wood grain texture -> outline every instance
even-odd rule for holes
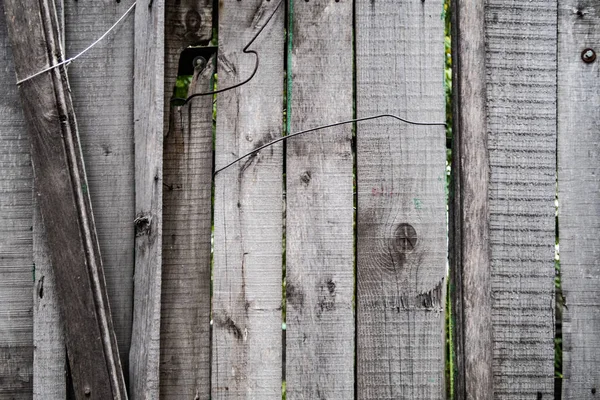
[[[32,297],[33,280],[32,235],[32,172],[29,153],[29,141],[14,79],[14,64],[4,17],[4,1],[0,0],[0,80],[3,94],[0,98],[0,398],[30,399],[32,391],[32,360],[33,356]]]
[[[453,44],[453,88],[455,95],[453,104],[454,112],[452,167],[453,181],[450,236],[451,240],[452,299],[454,306],[454,329],[456,364],[454,394],[456,399],[479,399],[488,398],[493,394],[492,312],[489,228],[489,178],[490,174],[486,106],[485,49],[484,20],[484,1],[454,1],[452,10]]]
[[[112,317],[124,371],[127,371],[129,347],[131,339],[134,261],[134,151],[133,126],[133,15],[129,15],[114,31],[81,59],[69,66],[69,80],[75,111],[77,116],[82,148],[104,269]],[[132,0],[122,1],[107,0],[90,2],[64,1],[66,52],[67,57],[76,54],[102,35],[131,6]]]
[[[354,377],[353,252],[353,164],[351,144],[352,125],[345,125],[294,138],[287,142],[286,269],[287,326],[286,333],[286,378],[288,399],[348,399],[354,396]],[[289,133],[352,118],[352,2],[344,0],[293,1],[293,11],[290,15],[291,46],[289,55],[288,76],[292,81],[288,101],[291,105],[289,117]]]
[[[556,3],[536,0],[514,1],[488,0],[485,11],[488,130],[488,144],[491,170],[490,191],[490,232],[493,306],[492,313],[494,345],[493,349],[494,399],[552,398],[554,391],[554,316],[554,271],[556,140]]]
[[[210,367],[211,249],[212,213],[211,202],[212,186],[213,140],[212,122],[213,104],[212,95],[196,98],[186,105],[181,107],[173,106],[170,111],[171,127],[164,140],[163,207],[163,268],[162,279],[160,387],[161,399],[210,399]],[[188,95],[211,91],[215,61],[214,56],[198,66],[195,71]]]
[[[75,392],[78,397],[123,399],[127,397],[109,308],[98,244],[76,122],[70,96],[65,68],[58,68],[25,82],[20,86],[21,100],[32,146],[31,150],[37,199],[46,231],[50,259],[55,271],[59,303],[65,322],[65,336]],[[8,33],[12,43],[17,78],[23,79],[46,65],[53,65],[61,60],[57,19],[53,2],[6,1],[5,8]]]
[[[281,341],[282,225],[282,175],[283,157],[281,145],[274,145],[221,172],[215,177],[213,311],[212,399],[281,399],[282,370]],[[260,54],[260,65],[256,76],[248,83],[239,88],[219,94],[217,98],[216,169],[220,168],[236,158],[282,135],[284,34],[283,27],[285,6],[278,1],[254,0],[245,1],[227,0],[221,3],[219,11],[219,49],[218,66],[219,88],[229,87],[248,78],[255,67],[255,56],[240,51],[265,24],[277,6],[277,12],[251,47]]]
[[[389,118],[358,123],[357,133],[357,399],[444,399],[444,356],[443,335],[446,262],[445,135],[443,126],[411,126]],[[391,112],[414,121],[444,122],[443,55],[443,22],[440,18],[441,4],[433,2],[387,1],[357,1],[356,20],[357,117]]]
[[[38,204],[34,204],[33,211],[33,255],[35,266],[35,287],[33,292],[34,304],[34,331],[33,342],[34,348],[33,371],[33,400],[65,400],[67,395],[67,363],[65,347],[64,326],[60,313],[55,274],[50,261],[50,251],[47,243],[46,230],[43,224]]]
[[[162,243],[163,134],[164,88],[164,29],[165,5],[164,0],[138,1],[135,11],[134,40],[134,132],[135,150],[135,267],[132,337],[129,357],[130,387],[130,395],[135,400],[154,400],[159,398],[160,321],[161,299]]]
[[[558,180],[560,251],[562,289],[565,300],[563,311],[563,400],[596,399],[600,394],[600,288],[599,252],[600,246],[600,131],[600,58],[589,64],[582,60],[582,51],[589,48],[594,49],[597,57],[600,50],[600,9],[597,2],[564,0],[559,2],[558,95]]]

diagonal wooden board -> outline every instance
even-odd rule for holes
[[[88,190],[75,117],[68,88],[68,79],[64,68],[56,68],[20,84],[21,100],[30,137],[36,196],[46,230],[49,257],[54,268],[59,302],[65,325],[65,340],[77,398],[108,398],[123,399],[127,398],[108,302],[98,243]],[[5,1],[6,22],[12,45],[17,79],[26,78],[46,66],[58,63],[60,51],[57,19],[53,2]]]

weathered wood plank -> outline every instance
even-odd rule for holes
[[[170,128],[164,140],[163,245],[162,301],[161,310],[161,344],[160,389],[161,399],[210,399],[210,368],[211,250],[212,210],[211,206],[213,151],[212,119],[213,105],[212,96],[202,96],[181,107],[172,106]],[[211,91],[215,62],[213,58],[198,60],[188,95]],[[170,73],[177,74],[177,68]]]
[[[50,260],[50,252],[48,248],[45,230],[38,205],[34,203],[33,230],[33,255],[35,266],[34,311],[34,333],[33,342],[34,348],[33,371],[33,400],[65,400],[67,393],[67,384],[66,377],[67,364],[64,337],[64,326],[60,315],[55,276]]]
[[[357,399],[444,399],[444,302],[446,266],[445,141],[444,126],[413,126],[391,119],[380,119],[357,124]],[[443,83],[443,22],[440,18],[441,2],[357,1],[356,22],[357,117],[391,112],[414,121],[444,122],[445,109]]]
[[[110,312],[96,233],[76,122],[71,101],[65,68],[61,67],[25,81],[20,86],[21,100],[30,136],[36,195],[46,230],[50,260],[55,272],[59,303],[65,322],[65,335],[75,393],[78,397],[123,399],[127,397]],[[60,61],[59,31],[53,2],[6,1],[5,8],[9,36],[13,45],[17,78],[23,79],[47,65],[53,65]]]
[[[352,126],[344,125],[292,139],[287,143],[286,292],[287,296],[286,365],[287,398],[292,400],[308,398],[347,399],[354,396],[353,240],[353,164],[351,144]],[[330,0],[294,1],[290,21],[291,47],[289,51],[288,78],[292,80],[288,94],[290,132],[352,118],[353,105],[352,90],[352,2]]]
[[[484,1],[458,1],[453,2],[453,88],[455,94],[453,108],[454,113],[452,167],[453,174],[452,207],[450,212],[451,262],[452,279],[451,292],[454,312],[454,340],[456,359],[454,394],[456,399],[476,399],[491,398],[493,391],[492,312],[489,228],[489,161],[486,101],[484,11]]]
[[[107,37],[82,58],[69,66],[69,81],[80,132],[82,149],[99,241],[114,328],[124,371],[127,371],[129,348],[131,337],[134,261],[134,151],[133,128],[133,32],[134,18],[131,14]],[[132,0],[117,2],[112,0],[89,2],[64,1],[66,56],[76,54],[98,38],[131,7]]]
[[[162,192],[164,85],[164,0],[145,0],[137,3],[135,12],[134,43],[134,124],[135,152],[135,268],[132,337],[129,357],[130,385],[130,394],[134,400],[152,400],[159,399],[160,318],[162,255]]]
[[[559,4],[558,59],[558,180],[560,251],[562,289],[565,300],[563,311],[563,400],[595,399],[600,393],[600,291],[600,271],[598,267],[600,259],[600,181],[600,112],[600,61],[597,54],[600,50],[600,9],[595,1],[560,0]],[[594,62],[585,63],[582,57],[582,52],[586,49],[592,49],[597,58]]]
[[[489,196],[492,281],[492,296],[494,397],[499,399],[552,398],[554,391],[554,270],[556,142],[556,3],[538,0],[528,1],[487,0],[485,12],[488,139],[491,172]]]
[[[274,145],[218,174],[215,178],[214,267],[212,391],[212,399],[281,399],[282,360],[281,351],[282,212],[283,158],[282,145]],[[225,88],[247,79],[253,71],[257,59],[241,51],[257,32],[268,23],[251,48],[260,54],[260,65],[257,73],[251,81],[237,89],[218,94],[217,101],[216,164],[218,169],[236,158],[282,135],[284,31],[283,23],[285,7],[279,1],[255,0],[243,1],[227,0],[222,2],[219,11],[219,47],[218,68],[219,88]],[[276,8],[276,14],[267,22]]]
[[[3,93],[0,97],[0,383],[0,398],[30,399],[32,390],[32,359],[33,355],[32,338],[32,291],[33,285],[32,272],[33,268],[32,247],[32,173],[29,152],[29,142],[14,80],[14,64],[4,17],[4,1],[0,0],[0,78]]]

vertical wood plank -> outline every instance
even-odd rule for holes
[[[133,125],[133,15],[129,15],[115,30],[82,58],[69,66],[69,79],[74,107],[78,120],[83,156],[85,160],[89,187],[105,274],[107,288],[115,332],[124,371],[127,371],[132,319],[134,259],[134,152]],[[66,57],[76,54],[93,42],[120,18],[132,4],[131,0],[121,1],[106,0],[90,2],[64,1]]]
[[[357,131],[357,399],[444,399],[444,311],[446,264],[445,141],[444,126],[412,126],[390,118],[358,123]],[[383,113],[392,113],[411,120],[443,123],[445,113],[443,81],[443,22],[440,18],[442,4],[434,2],[386,1],[358,1],[356,10],[357,117]]]
[[[215,178],[214,267],[212,386],[212,399],[280,399],[282,371],[281,344],[282,216],[282,146],[275,144],[221,172]],[[256,76],[248,83],[236,89],[219,94],[217,100],[216,169],[222,167],[236,158],[282,135],[284,34],[283,27],[285,6],[279,1],[257,0],[242,1],[224,0],[219,8],[219,48],[218,67],[219,89],[232,86],[248,78],[254,69],[256,58],[241,51],[261,28],[266,27],[250,48],[259,53],[260,63]],[[276,8],[276,14],[268,21]]]
[[[14,83],[14,64],[4,17],[4,1],[0,0],[0,80],[3,94],[0,98],[0,383],[0,398],[31,399],[32,387],[32,360],[33,356],[32,339],[32,290],[33,286],[32,231],[32,173],[29,152],[29,142],[25,127],[24,119]]]
[[[135,268],[132,337],[129,357],[130,385],[130,394],[134,400],[153,400],[159,398],[160,319],[162,248],[162,194],[163,180],[162,173],[163,153],[164,67],[164,16],[165,7],[164,0],[148,0],[137,3],[135,12],[134,43],[134,114],[135,170]]]
[[[212,3],[208,1],[179,2],[170,0],[166,3],[165,48],[165,122],[163,192],[163,263],[162,280],[160,393],[162,399],[210,399],[210,315],[211,295],[210,290],[211,232],[212,214],[211,205],[213,152],[212,123],[213,101],[211,96],[198,97],[183,107],[172,106],[170,101],[180,65],[180,55],[188,46],[204,44],[210,39],[212,32]],[[211,91],[215,60],[206,56],[194,66],[191,58],[187,67],[194,74],[188,95]]]
[[[558,93],[558,180],[560,251],[562,290],[565,300],[563,311],[563,400],[596,399],[600,394],[600,272],[598,268],[600,241],[600,156],[600,58],[600,9],[597,2],[561,0],[559,4]],[[596,55],[596,61],[585,63],[582,57],[582,52],[586,49],[592,49]]]
[[[489,161],[486,104],[484,11],[484,1],[459,1],[453,1],[453,86],[455,95],[453,106],[454,115],[452,160],[453,184],[450,218],[450,231],[451,242],[450,258],[452,274],[451,292],[454,312],[454,352],[456,356],[456,369],[454,387],[454,394],[457,399],[471,399],[490,398],[493,393],[492,311],[489,227]]]
[[[353,240],[353,162],[351,144],[351,124],[320,131],[292,139],[287,143],[286,270],[287,317],[286,322],[286,379],[288,399],[350,399],[354,394]],[[292,132],[352,118],[353,105],[352,82],[352,2],[347,0],[325,0],[303,1],[294,1],[289,28],[291,44],[287,77],[291,79],[289,127]]]
[[[494,397],[504,399],[539,398],[552,398],[554,391],[554,273],[556,141],[556,67],[557,11],[555,2],[521,0],[517,1],[487,0],[485,12],[488,131],[488,146],[490,153],[490,233],[493,307],[492,312],[494,346],[493,351]]]

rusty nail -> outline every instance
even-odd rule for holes
[[[584,62],[587,63],[591,63],[595,61],[596,59],[596,54],[594,50],[590,48],[586,48],[581,54],[581,57]]]

